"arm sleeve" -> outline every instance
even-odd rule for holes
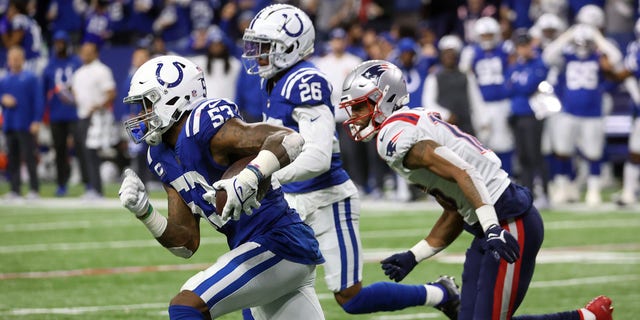
[[[570,42],[573,36],[573,29],[569,29],[548,45],[544,50],[542,56],[544,63],[549,66],[556,65],[560,65],[562,62],[562,53],[564,49]]]
[[[460,55],[459,66],[460,71],[464,73],[466,72],[470,72],[472,66],[471,66],[474,56],[474,50],[472,46],[465,46]]]
[[[280,182],[284,184],[292,182],[307,180],[325,172],[330,168],[333,149],[335,126],[334,117],[328,106],[324,105],[319,105],[310,107],[299,107],[294,109],[292,117],[298,122],[299,132],[305,141],[302,151],[298,157],[292,163],[273,174]]]

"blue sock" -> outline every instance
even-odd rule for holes
[[[205,319],[199,310],[195,308],[190,306],[178,305],[170,305],[168,309],[169,313],[169,318],[172,320],[203,320]]]
[[[511,176],[513,174],[512,163],[513,151],[507,151],[509,152],[504,152],[496,153],[496,154],[501,161],[502,163],[502,169],[506,172]]]
[[[549,179],[552,181],[558,173],[559,172],[558,167],[557,159],[555,155],[551,154],[545,156],[545,160],[547,164],[548,168],[549,175]]]
[[[242,310],[243,320],[254,320],[256,319],[252,316],[251,312],[252,311],[248,308]]]
[[[575,176],[575,173],[574,175],[573,170],[571,159],[561,159],[557,158],[558,173],[562,175],[566,175],[570,177],[572,180]]]
[[[590,159],[589,164],[589,169],[590,175],[596,176],[600,176],[601,172],[601,161],[591,161]]]
[[[515,316],[510,319],[515,320],[581,320],[580,313],[576,310],[572,311],[569,311],[557,313],[540,315],[525,315]]]
[[[403,309],[407,307],[424,305],[426,300],[426,290],[424,285],[407,285],[388,282],[378,282],[362,288],[360,292],[350,300],[342,306],[345,311],[350,314],[363,314],[381,311],[393,311]]]

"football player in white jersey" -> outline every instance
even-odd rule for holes
[[[388,61],[370,60],[355,68],[347,77],[344,83],[340,107],[346,109],[351,118],[345,122],[346,130],[355,141],[367,141],[375,138],[379,154],[393,170],[413,183],[420,185],[440,203],[444,210],[428,235],[407,251],[395,254],[382,261],[383,271],[393,280],[400,281],[420,262],[436,254],[450,244],[465,230],[475,236],[466,254],[462,278],[461,306],[457,319],[545,319],[582,320],[587,319],[610,320],[612,310],[610,298],[598,296],[583,308],[576,310],[544,315],[512,317],[523,300],[533,275],[536,257],[543,240],[543,222],[538,210],[533,206],[531,191],[511,182],[494,152],[484,147],[477,139],[442,120],[439,114],[422,109],[410,109],[406,107],[407,93],[401,71]]]
[[[342,167],[334,117],[334,106],[331,100],[332,88],[327,77],[310,62],[305,60],[314,51],[315,29],[306,13],[292,5],[276,4],[265,8],[256,15],[244,33],[245,46],[243,60],[248,73],[258,75],[262,78],[261,89],[267,103],[262,107],[265,122],[285,126],[299,132],[306,142],[299,157],[288,166],[273,174],[280,181],[287,200],[314,230],[324,257],[325,280],[336,300],[347,313],[354,314],[398,310],[411,306],[435,306],[454,319],[458,300],[457,289],[452,279],[448,277],[442,277],[432,284],[407,285],[388,282],[380,282],[362,286],[363,257],[359,229],[360,200],[355,185]]]

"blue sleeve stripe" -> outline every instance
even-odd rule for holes
[[[289,76],[283,87],[281,91],[281,96],[283,96],[288,99],[289,99],[292,90],[294,86],[303,76],[314,73],[315,70],[310,68],[302,68]]]

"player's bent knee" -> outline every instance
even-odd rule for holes
[[[204,314],[208,314],[208,306],[198,295],[191,291],[183,290],[173,298],[170,302],[170,306],[186,306],[194,308]]]
[[[334,293],[334,297],[338,304],[344,308],[344,304],[351,300],[354,297],[361,291],[362,287],[361,283],[357,283],[350,287]]]

